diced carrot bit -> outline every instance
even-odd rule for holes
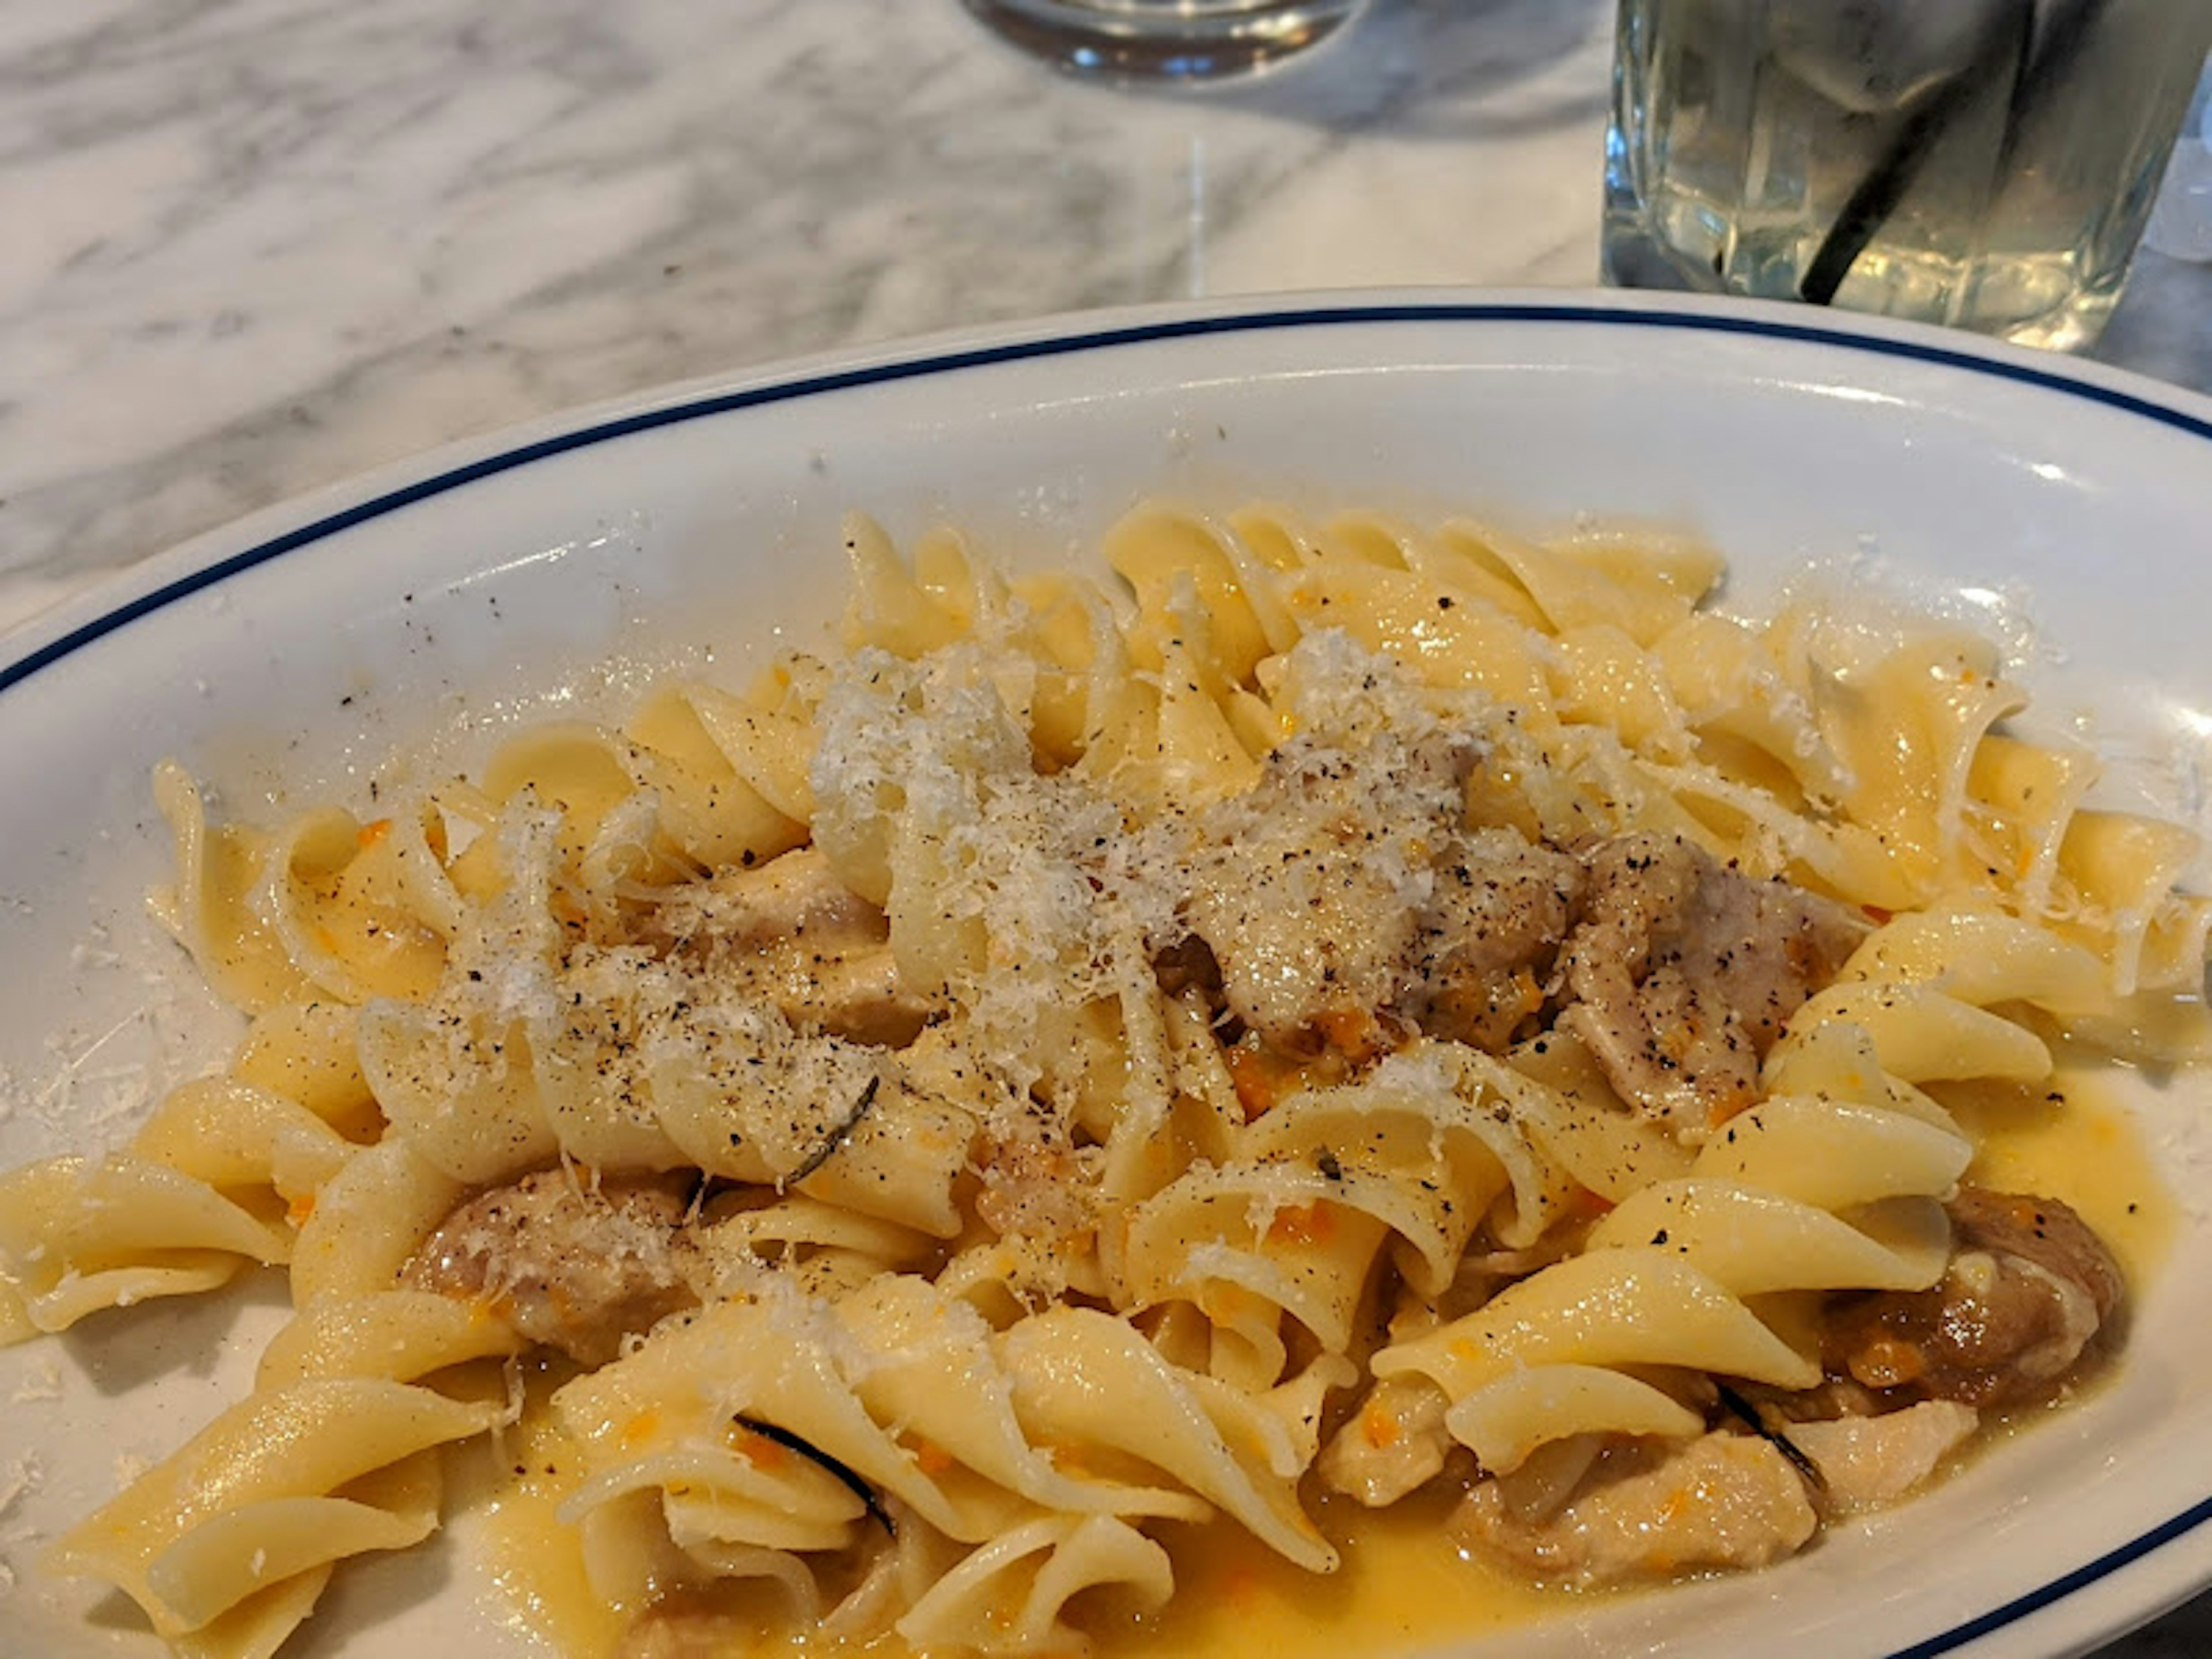
[[[1241,1047],[1227,1050],[1226,1065],[1237,1097],[1248,1123],[1263,1115],[1276,1103],[1279,1097],[1278,1080],[1258,1053]]]
[[[1614,1201],[1593,1189],[1580,1187],[1574,1194],[1570,1201],[1571,1207],[1580,1214],[1594,1217],[1604,1216],[1615,1207]]]
[[[304,1226],[314,1212],[316,1206],[316,1194],[311,1191],[301,1194],[291,1200],[287,1209],[287,1220],[295,1230]]]
[[[1879,1336],[1869,1342],[1852,1363],[1852,1374],[1876,1387],[1893,1387],[1915,1382],[1926,1372],[1926,1358],[1911,1344],[1894,1337]]]
[[[1267,1229],[1267,1238],[1270,1243],[1290,1245],[1325,1245],[1334,1235],[1335,1225],[1334,1208],[1326,1202],[1318,1200],[1311,1205],[1293,1205],[1278,1211]]]
[[[739,1425],[736,1425],[737,1434],[733,1436],[738,1451],[757,1468],[771,1472],[781,1469],[787,1464],[792,1453],[778,1441]]]
[[[388,836],[392,828],[392,820],[387,817],[364,824],[358,830],[356,838],[359,848],[365,851],[376,846]]]
[[[1362,1431],[1370,1445],[1378,1449],[1387,1449],[1397,1443],[1401,1432],[1400,1425],[1395,1416],[1376,1406],[1371,1405],[1362,1415]]]
[[[1544,1000],[1541,987],[1532,972],[1525,967],[1516,971],[1515,982],[1518,994],[1521,1010],[1523,1014],[1532,1013],[1541,1008]]]

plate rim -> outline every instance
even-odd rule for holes
[[[1133,305],[971,327],[830,350],[641,389],[451,441],[258,508],[117,569],[0,634],[0,694],[141,617],[360,523],[542,460],[664,427],[850,390],[1132,345],[1349,325],[1589,325],[1772,340],[1978,375],[2070,397],[2197,437],[2212,441],[2212,398],[2137,373],[1923,324],[1733,297],[1595,289],[1422,288],[1322,290]]]
[[[830,350],[648,387],[448,441],[252,512],[111,573],[0,634],[0,696],[139,619],[357,526],[509,471],[658,428],[861,388],[1178,340],[1278,334],[1341,326],[1589,326],[1765,340],[1845,351],[1875,373],[1883,362],[1911,364],[2055,392],[2212,442],[2212,398],[2131,371],[1917,324],[1724,297],[1574,289],[1492,289],[1422,288],[1296,292],[1119,307],[971,327]],[[2085,1652],[2177,1607],[2212,1583],[2212,1550],[2197,1533],[2212,1521],[2212,1492],[2194,1504],[2031,1590],[1905,1646],[1883,1649],[1885,1659],[1939,1659],[2062,1611],[2073,1630],[2049,1629],[2050,1654]],[[2147,1562],[2161,1570],[2145,1594],[2127,1595],[2116,1582],[2125,1570]],[[2166,1547],[2187,1538],[2199,1547],[2194,1565]]]

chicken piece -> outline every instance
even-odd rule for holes
[[[1840,1302],[1831,1312],[1826,1340],[1828,1366],[1871,1389],[1898,1389],[1978,1407],[2007,1404],[2048,1395],[2077,1370],[2123,1305],[2124,1284],[2117,1263],[2098,1237],[2069,1207],[2056,1200],[1999,1193],[1968,1187],[1948,1206],[1954,1225],[1954,1257],[1942,1281],[1927,1291],[1876,1292]]]
[[[684,1229],[686,1200],[669,1185],[615,1182],[588,1188],[566,1170],[553,1168],[479,1194],[457,1206],[401,1272],[404,1285],[463,1299],[489,1301],[525,1340],[559,1349],[588,1366],[615,1358],[623,1335],[642,1332],[668,1314],[696,1305],[695,1249]]]
[[[1823,1505],[1831,1513],[1846,1515],[1881,1508],[1897,1502],[1926,1480],[1941,1462],[1973,1434],[1980,1419],[1973,1407],[1951,1401],[1930,1400],[1877,1416],[1846,1417],[1788,1425],[1784,1431],[1790,1443],[1808,1458],[1821,1475]]]
[[[1456,783],[1430,797],[1409,793],[1410,808],[1386,791],[1359,799],[1352,773],[1272,774],[1241,807],[1250,819],[1197,860],[1186,920],[1216,964],[1225,1006],[1275,1049],[1308,1055],[1329,1047],[1364,1059],[1389,1045],[1389,1025],[1411,1023],[1433,1034],[1500,1049],[1543,1004],[1544,988],[1583,878],[1575,861],[1508,830],[1462,832]]]
[[[1680,838],[1638,835],[1601,842],[1587,857],[1589,886],[1584,915],[1565,949],[1567,982],[1576,1000],[1559,1022],[1587,1044],[1621,1096],[1693,1143],[1755,1100],[1760,1060],[1798,1006],[1832,977],[1867,929],[1844,908],[1778,879],[1763,882],[1745,878]]]
[[[1224,1006],[1271,1048],[1310,1058],[1332,1049],[1363,1060],[1394,1043],[1381,1018],[1404,981],[1439,855],[1464,824],[1466,779],[1481,749],[1474,732],[1445,722],[1340,634],[1311,635],[1291,654],[1285,694],[1297,731],[1267,754],[1253,787],[1209,805],[1197,817],[1180,916],[1185,928],[1206,942],[1220,971]]]
[[[1396,1010],[1427,1035],[1498,1053],[1510,1045],[1527,1021],[1541,1011],[1553,962],[1586,883],[1577,861],[1507,829],[1474,832],[1447,848],[1436,866],[1432,898],[1418,919],[1413,957],[1397,998]]]
[[[1366,1507],[1387,1507],[1440,1474],[1455,1443],[1443,1422],[1450,1402],[1441,1389],[1425,1376],[1408,1375],[1377,1381],[1358,1411],[1343,1424],[1321,1454],[1317,1465],[1323,1484],[1330,1490],[1347,1494]]]
[[[1640,1443],[1608,1449],[1566,1502],[1540,1517],[1516,1513],[1499,1480],[1478,1480],[1452,1515],[1449,1529],[1461,1544],[1501,1558],[1534,1577],[1584,1586],[1668,1577],[1704,1569],[1759,1569],[1792,1554],[1811,1537],[1819,1522],[1802,1478],[1778,1449],[1753,1435],[1716,1431],[1678,1448],[1662,1449]]]
[[[1416,931],[1409,896],[1421,877],[1401,856],[1378,856],[1373,832],[1353,816],[1332,812],[1326,801],[1285,799],[1272,818],[1263,814],[1251,834],[1208,850],[1195,863],[1185,921],[1218,964],[1224,1006],[1273,1048],[1297,1054],[1371,1044],[1376,1014],[1390,1000]]]
[[[860,1042],[902,1046],[914,1038],[933,1010],[902,984],[890,945],[886,914],[841,884],[822,852],[808,848],[793,850],[750,869],[729,871],[678,889],[662,902],[642,932],[646,941],[666,951],[702,955],[715,972],[769,999],[801,1031],[830,1033]]]

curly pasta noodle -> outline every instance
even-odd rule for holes
[[[212,822],[192,780],[163,767],[155,793],[174,834],[174,882],[154,899],[210,981],[252,1019],[225,1073],[173,1094],[123,1149],[0,1176],[0,1291],[9,1334],[286,1270],[295,1307],[251,1393],[64,1539],[56,1564],[112,1582],[181,1655],[246,1659],[275,1651],[336,1569],[439,1526],[443,1452],[527,1413],[567,1448],[558,1517],[636,1653],[657,1623],[805,1632],[989,1654],[1067,1653],[1176,1593],[1173,1528],[1239,1528],[1291,1569],[1337,1568],[1340,1546],[1317,1521],[1322,1493],[1384,1506],[1440,1483],[1477,1543],[1540,1575],[1587,1580],[1759,1564],[1925,1476],[1989,1401],[2062,1390],[2099,1352],[2116,1285],[2093,1237],[2035,1196],[1978,1194],[1974,1139],[1945,1108],[1953,1083],[2034,1083],[2146,1000],[2201,988],[2212,906],[2178,884],[2197,854],[2176,826],[2094,808],[2087,754],[2036,745],[2004,726],[2025,702],[1983,641],[1932,626],[1870,647],[1804,606],[1758,626],[1711,610],[1718,561],[1694,543],[1612,532],[1531,542],[1474,522],[1132,514],[1106,537],[1113,581],[1005,575],[938,533],[902,556],[872,523],[849,529],[855,588],[836,660],[787,655],[743,690],[662,685],[617,726],[545,724],[509,740],[474,781],[453,780],[367,822],[336,805],[267,830]],[[2034,1317],[2008,1352],[1969,1363],[1929,1334],[2001,1281]],[[2045,1206],[2089,1239],[2061,1261],[2004,1231],[2005,1205]],[[1681,1493],[1738,1481],[1766,1518],[1722,1540]],[[1853,1489],[1834,1447],[1905,1447],[1911,1478]]]

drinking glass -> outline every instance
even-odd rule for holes
[[[2209,0],[1620,0],[1607,161],[1602,268],[1608,283],[1810,301],[1962,326],[2033,344],[2074,349],[2092,342],[2117,301],[2178,129],[2212,42]]]
[[[1366,0],[963,0],[969,9],[1005,39],[1070,72],[1107,78],[1206,82],[1256,70],[1306,52],[1339,33],[1366,3]]]

